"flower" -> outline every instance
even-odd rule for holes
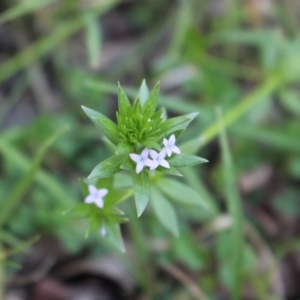
[[[89,194],[85,199],[85,203],[93,203],[100,208],[103,208],[104,204],[103,196],[107,195],[108,191],[107,189],[97,189],[95,186],[91,185],[90,185],[88,186]]]
[[[169,157],[173,154],[172,153],[180,154],[181,152],[180,150],[175,144],[176,139],[174,134],[172,134],[168,141],[165,137],[163,141],[164,147],[164,148],[168,157]]]
[[[162,150],[162,151],[158,153],[154,150],[150,150],[149,152],[151,157],[153,160],[151,161],[150,170],[152,170],[156,169],[159,165],[165,168],[170,168],[169,162],[165,160],[166,155],[166,151]]]
[[[100,233],[102,237],[106,237],[107,233],[106,227],[105,226],[105,222],[103,221],[100,231]]]
[[[146,166],[150,167],[152,163],[152,162],[148,157],[149,153],[149,149],[147,148],[145,148],[140,155],[133,153],[130,154],[130,158],[137,164],[136,167],[136,173],[139,174],[143,169]]]

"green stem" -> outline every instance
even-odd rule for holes
[[[281,77],[274,75],[266,80],[260,87],[240,101],[234,108],[224,115],[224,126],[227,127],[237,120],[240,117],[253,107],[259,102],[266,98],[270,94],[279,86]],[[219,132],[219,124],[216,122],[210,126],[199,136],[181,145],[180,148],[182,152],[187,153],[194,154],[201,148],[217,136]]]
[[[136,277],[139,281],[142,287],[147,293],[147,294],[152,300],[154,295],[153,290],[153,286],[151,276],[151,270],[149,270],[149,265],[148,267],[147,262],[149,255],[149,249],[145,240],[144,234],[141,230],[142,226],[137,217],[135,210],[130,212],[130,221],[128,224],[130,231],[131,238],[134,245],[135,255],[137,261],[134,265],[134,270]]]

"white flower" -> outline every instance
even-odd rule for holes
[[[108,191],[107,189],[97,189],[95,186],[91,185],[90,185],[88,186],[89,194],[85,199],[85,203],[92,203],[96,204],[99,208],[103,208],[104,204],[103,196],[107,195]]]
[[[107,233],[106,226],[105,228],[104,220],[100,230],[100,233],[102,237],[106,237]]]
[[[136,167],[136,173],[138,174],[142,171],[145,166],[151,166],[152,162],[148,157],[149,153],[149,149],[147,148],[145,148],[140,155],[133,153],[130,154],[130,158],[137,164]]]
[[[166,153],[163,149],[162,151],[158,153],[154,150],[150,150],[149,152],[152,159],[153,159],[151,163],[150,170],[154,170],[155,169],[159,166],[161,166],[165,168],[170,168],[170,167],[169,163],[165,160],[166,154]]]
[[[172,153],[180,154],[181,152],[180,150],[175,144],[176,139],[174,134],[172,134],[168,141],[165,137],[163,141],[164,147],[164,148],[168,157],[169,157],[173,154]]]

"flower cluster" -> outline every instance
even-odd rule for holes
[[[174,134],[172,134],[169,139],[164,138],[163,143],[164,147],[160,152],[154,151],[156,150],[146,148],[142,151],[140,155],[133,153],[130,154],[130,158],[136,163],[136,173],[138,174],[142,171],[144,167],[149,167],[151,171],[154,171],[157,167],[161,166],[168,169],[170,168],[170,166],[169,162],[165,159],[167,157],[165,156],[170,157],[173,153],[180,154],[181,152],[179,148],[175,145],[176,139]],[[149,154],[152,159],[148,158]]]
[[[83,107],[84,112],[101,132],[114,151],[112,155],[98,163],[91,172],[86,181],[82,183],[86,201],[73,210],[77,214],[89,218],[89,226],[88,233],[98,230],[112,244],[124,250],[120,228],[120,224],[127,221],[125,214],[117,205],[133,195],[138,218],[144,211],[151,197],[155,213],[162,224],[174,234],[178,234],[176,215],[170,201],[185,202],[198,205],[202,200],[195,192],[176,180],[169,178],[164,178],[164,175],[181,176],[181,169],[203,163],[208,161],[200,157],[182,152],[176,145],[176,137],[182,134],[197,115],[197,112],[170,118],[166,117],[164,108],[157,109],[158,105],[160,85],[158,82],[150,93],[144,80],[134,101],[130,101],[121,86],[118,87],[118,109],[116,113],[116,123],[101,113],[87,107]],[[132,190],[121,190],[119,179],[114,183],[115,174],[126,170],[125,176],[131,176]],[[157,181],[150,175],[156,171],[162,172]],[[183,190],[193,197],[182,198],[187,194]],[[166,220],[165,215],[172,216]]]

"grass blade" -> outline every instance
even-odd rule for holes
[[[58,0],[34,0],[30,1],[27,1],[19,3],[21,4],[15,5],[11,8],[0,14],[0,25],[4,23],[15,19],[22,16],[23,15],[34,11],[42,7],[54,2],[58,2]]]
[[[224,169],[224,176],[225,180],[226,196],[227,204],[232,221],[231,236],[231,252],[232,262],[231,260],[232,268],[232,294],[231,299],[236,300],[241,299],[243,264],[243,250],[244,246],[243,237],[243,219],[241,203],[237,188],[236,181],[232,159],[226,135],[225,128],[222,117],[221,113],[221,109],[218,109],[219,119],[220,137],[220,141],[222,153],[222,158]]]
[[[63,127],[54,133],[42,146],[37,153],[29,169],[22,177],[11,192],[4,201],[0,211],[0,227],[10,218],[12,212],[19,203],[23,195],[28,189],[34,180],[44,156],[49,147],[54,143],[54,141],[68,129],[68,127]]]
[[[9,60],[1,65],[0,76],[0,83],[1,83],[17,72],[31,64],[33,62],[39,59],[48,53],[60,43],[62,42],[78,31],[80,29],[86,24],[85,19],[80,15],[70,20],[66,21],[58,26],[53,32],[42,38],[18,54],[13,57]],[[107,11],[111,6],[116,4],[116,1],[112,1],[108,4],[102,6],[94,10],[93,14],[95,15],[103,13]]]
[[[90,12],[85,14],[86,30],[86,43],[87,47],[90,66],[93,68],[97,68],[98,67],[100,62],[101,42],[102,38],[101,37],[100,23],[99,25],[97,18],[93,13]]]

